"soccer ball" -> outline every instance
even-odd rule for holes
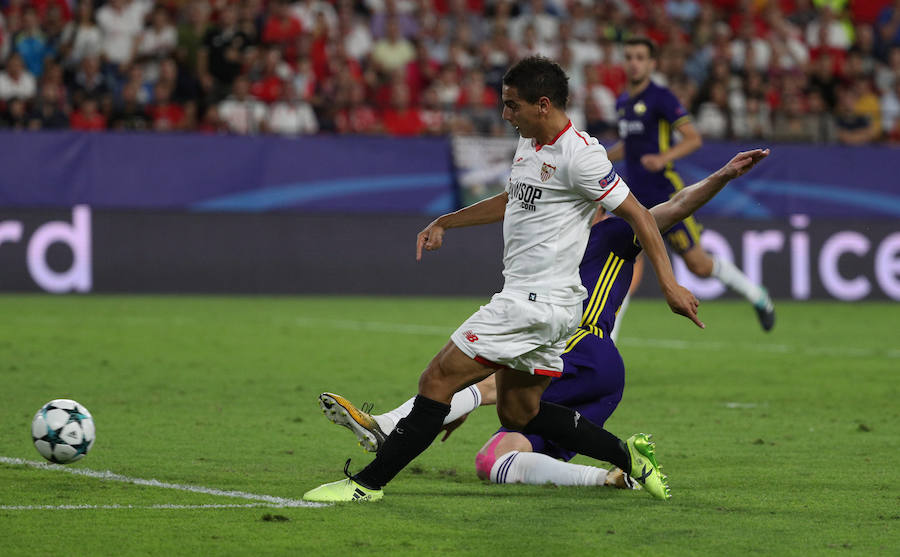
[[[93,419],[89,411],[76,401],[67,399],[56,399],[45,404],[35,415],[32,422],[32,438],[37,451],[45,458],[54,463],[65,464],[77,461],[85,456],[95,442],[95,427]]]

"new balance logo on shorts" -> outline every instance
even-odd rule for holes
[[[478,337],[473,331],[469,330],[463,333],[467,341],[474,343],[478,340]]]

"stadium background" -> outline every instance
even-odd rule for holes
[[[655,79],[670,86],[691,110],[706,142],[704,148],[678,165],[687,182],[698,179],[744,147],[773,145],[772,159],[702,211],[707,249],[736,260],[753,278],[764,280],[777,298],[900,299],[898,272],[900,197],[895,180],[900,163],[891,144],[899,138],[900,10],[891,2],[690,0],[659,2],[338,1],[90,2],[3,0],[0,35],[0,135],[0,257],[2,290],[69,292],[185,292],[481,294],[499,288],[499,236],[461,234],[459,245],[419,266],[411,264],[408,238],[434,215],[484,197],[502,187],[515,140],[499,117],[497,86],[505,68],[518,57],[538,52],[559,59],[571,77],[573,122],[610,145],[616,138],[614,99],[624,88],[621,43],[627,36],[648,35],[662,46]],[[698,282],[677,262],[679,278],[707,299],[723,294],[717,284]],[[460,272],[475,261],[481,270],[475,277]],[[352,270],[364,266],[372,272],[362,282]],[[373,249],[357,249],[360,236],[372,240]],[[644,281],[644,294],[653,294],[653,281]]]

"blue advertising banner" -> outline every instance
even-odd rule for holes
[[[706,142],[700,150],[675,165],[685,184],[696,182],[719,168],[739,151],[763,147],[772,148],[770,157],[746,176],[734,182],[698,213],[702,216],[733,217],[760,219],[786,217],[798,213],[819,217],[900,218],[900,149],[882,146],[862,147],[712,143]]]
[[[67,208],[81,203],[100,209],[164,209],[223,212],[263,212],[276,211],[350,213],[440,214],[504,190],[516,139],[469,137],[443,138],[412,138],[321,136],[295,138],[149,134],[54,132],[0,132],[0,208]],[[785,219],[794,214],[833,218],[900,218],[900,150],[884,146],[858,147],[795,145],[772,145],[772,156],[750,174],[733,183],[700,212],[700,216],[757,219]],[[707,142],[699,151],[675,165],[685,184],[691,184],[717,169],[739,151],[761,145]],[[628,179],[623,163],[615,166]]]
[[[349,137],[321,136],[297,138],[207,136],[199,135],[54,132],[5,133],[0,134],[0,207],[61,208],[83,203],[96,208],[157,209],[240,212],[286,211],[367,213],[375,212],[439,214],[457,207],[449,140],[441,138],[398,139],[382,137]]]

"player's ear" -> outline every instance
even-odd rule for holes
[[[544,96],[539,98],[538,103],[539,111],[541,114],[545,114],[549,113],[552,104],[548,97]]]

